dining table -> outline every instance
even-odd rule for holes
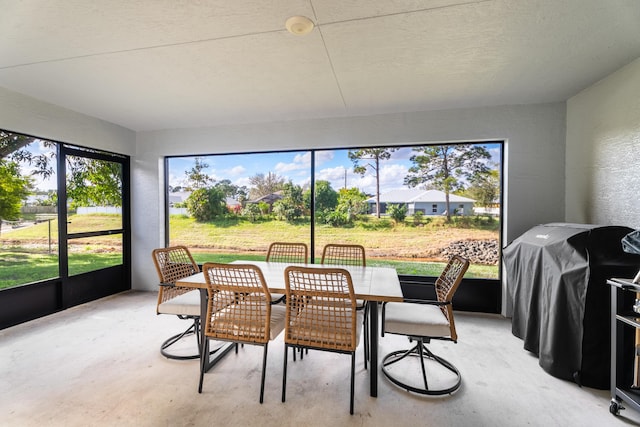
[[[286,289],[284,272],[287,267],[295,265],[317,268],[342,268],[348,271],[351,276],[356,300],[365,300],[369,311],[369,344],[370,366],[369,370],[370,380],[370,396],[377,397],[378,393],[378,345],[379,323],[378,307],[380,303],[389,302],[403,302],[403,296],[398,276],[395,268],[385,267],[328,265],[318,264],[304,264],[258,261],[237,260],[230,264],[249,264],[259,267],[264,276],[266,284],[270,292],[276,294],[286,294]],[[189,287],[200,290],[201,300],[201,325],[200,330],[202,347],[201,353],[210,356],[209,343],[204,334],[204,321],[207,309],[207,285],[203,273],[201,272],[176,281],[176,286]],[[216,352],[214,359],[202,357],[203,368],[206,372],[221,359],[233,346],[227,345]]]

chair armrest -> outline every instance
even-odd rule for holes
[[[160,281],[159,286],[168,287],[175,287],[175,283],[171,283],[161,282]]]

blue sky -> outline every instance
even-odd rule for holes
[[[234,185],[250,187],[248,178],[260,173],[265,175],[271,172],[287,179],[300,186],[308,187],[310,180],[310,151],[296,152],[206,156],[201,157],[208,166],[205,170],[210,177],[217,181],[228,178]],[[375,194],[375,178],[369,171],[364,177],[353,173],[353,163],[348,157],[348,150],[316,150],[316,180],[325,180],[330,182],[333,189],[337,190],[345,186],[345,178],[347,188],[355,187],[368,194]],[[413,152],[410,147],[404,147],[392,153],[391,158],[382,162],[380,174],[381,193],[397,189],[408,188],[402,185],[411,163],[409,159]],[[194,158],[171,158],[169,162],[169,182],[172,187],[185,185],[186,181],[185,171],[194,166]],[[498,144],[485,145],[492,155],[492,160],[497,163],[500,159],[500,149]]]
[[[205,171],[216,181],[228,178],[234,185],[250,187],[249,178],[259,173],[266,174],[272,172],[296,184],[308,188],[310,181],[310,151],[300,151],[290,152],[203,156],[204,162],[210,166]],[[316,150],[316,180],[325,180],[330,182],[333,189],[338,190],[346,185],[347,188],[355,187],[368,194],[375,194],[375,179],[370,170],[363,176],[353,173],[353,163],[348,157],[348,150]],[[408,187],[403,186],[403,182],[411,163],[409,159],[413,152],[410,147],[403,147],[392,153],[391,159],[382,162],[380,174],[381,193]],[[193,167],[194,157],[183,158],[171,158],[169,162],[169,182],[171,186],[184,186],[186,182],[185,171]],[[56,179],[55,173],[47,182],[36,176],[36,188],[42,190],[56,189]],[[34,154],[52,151],[40,142],[36,142],[27,148]],[[500,162],[500,149],[498,144],[485,145],[492,155],[492,161]],[[34,167],[22,165],[22,174],[29,174]]]

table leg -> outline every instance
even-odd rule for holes
[[[370,397],[377,397],[378,363],[378,303],[375,301],[368,301],[367,303],[369,307],[369,322],[370,328],[369,341],[370,349],[369,354],[371,359],[369,368],[370,378]]]

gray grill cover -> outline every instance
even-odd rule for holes
[[[626,253],[622,250],[621,239],[633,229],[627,227],[558,223],[553,223],[534,227],[516,239],[502,251],[505,267],[508,292],[513,304],[512,333],[524,341],[524,348],[538,356],[540,367],[555,377],[575,381],[579,384],[595,388],[606,389],[610,387],[610,290],[605,281],[611,277],[632,277],[640,265],[640,256]]]

